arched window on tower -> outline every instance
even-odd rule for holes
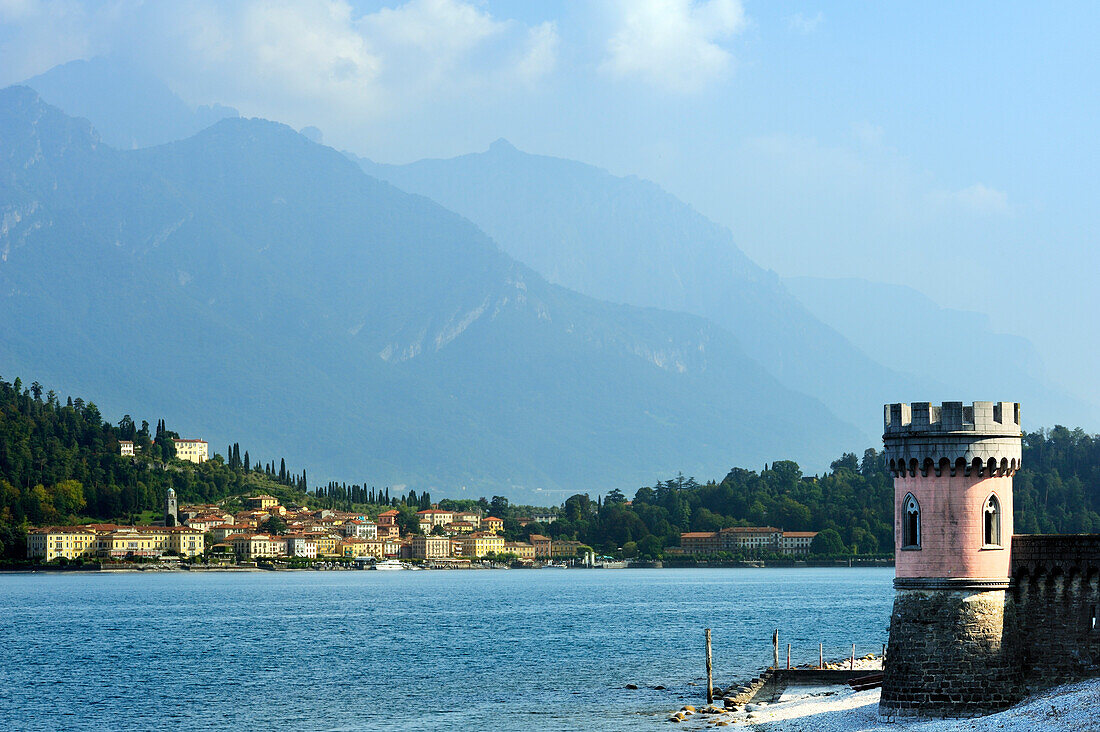
[[[921,536],[920,519],[920,505],[912,494],[907,494],[903,504],[903,549],[920,549]]]
[[[999,502],[996,496],[991,494],[985,504],[983,512],[983,538],[984,546],[1001,546],[1001,514]]]

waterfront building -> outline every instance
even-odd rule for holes
[[[779,551],[780,542],[783,531],[773,527],[731,527],[720,530],[719,535],[719,541],[722,551]]]
[[[317,558],[317,543],[313,537],[303,534],[289,534],[284,537],[286,544],[286,555],[302,557],[313,559]]]
[[[317,548],[317,556],[340,556],[339,546],[341,537],[327,532],[318,532],[313,535]]]
[[[684,553],[689,554],[715,554],[720,551],[719,536],[719,532],[716,531],[712,532],[687,532],[681,534],[681,547]]]
[[[497,534],[489,532],[476,532],[461,537],[461,555],[473,558],[481,558],[487,555],[504,553],[504,539]]]
[[[446,536],[418,535],[411,537],[410,547],[412,558],[429,560],[450,557],[451,539]]]
[[[383,539],[383,552],[386,557],[396,557],[400,555],[403,546],[402,541],[400,538],[393,536],[388,536]]]
[[[787,555],[808,555],[814,538],[818,532],[783,532],[779,540],[779,553]]]
[[[208,459],[208,446],[206,441],[199,439],[185,439],[173,438],[176,451],[176,457],[179,459],[201,464]]]
[[[287,541],[281,537],[262,534],[242,534],[227,537],[226,542],[232,546],[234,552],[240,559],[249,560],[287,556]]]
[[[528,538],[529,542],[534,546],[536,559],[549,559],[552,555],[552,542],[550,538],[539,534],[531,534]]]
[[[27,557],[49,562],[59,558],[70,560],[91,555],[95,552],[96,531],[83,527],[45,527],[32,529],[27,534]]]
[[[535,553],[535,548],[532,544],[525,542],[505,542],[503,553],[515,555],[519,560],[533,560],[536,558]]]
[[[368,540],[351,537],[345,539],[340,543],[338,548],[340,555],[346,558],[354,558],[372,556],[370,544]]]
[[[582,542],[571,540],[560,540],[552,542],[551,550],[551,558],[571,558],[577,555],[583,546],[585,546]]]
[[[687,532],[681,534],[681,553],[706,555],[721,552],[771,552],[792,555],[808,553],[810,544],[816,532],[785,532],[773,527],[730,527],[712,532]]]
[[[491,516],[482,519],[482,529],[495,533],[503,531],[504,523],[502,519]]]

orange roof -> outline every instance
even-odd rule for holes
[[[722,533],[781,533],[779,529],[772,527],[730,527],[721,530]]]
[[[379,514],[379,516],[397,515],[400,513],[396,510],[389,510]]]
[[[718,532],[687,532],[681,534],[681,539],[688,538],[715,538],[718,536]]]
[[[493,521],[498,522],[502,522],[503,520],[499,518],[491,516],[489,516],[481,520],[488,522]]]
[[[550,541],[549,537],[541,535],[535,534],[531,534],[528,538],[532,541]]]
[[[802,531],[804,532],[783,532],[783,537],[804,538],[811,538],[816,536],[818,532]]]

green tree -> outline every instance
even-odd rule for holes
[[[820,555],[838,555],[846,552],[846,548],[838,532],[834,529],[828,528],[817,533],[812,542],[810,548],[811,554]]]

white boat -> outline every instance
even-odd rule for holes
[[[399,560],[393,559],[389,559],[379,562],[375,562],[371,569],[380,570],[403,570],[405,568]]]

